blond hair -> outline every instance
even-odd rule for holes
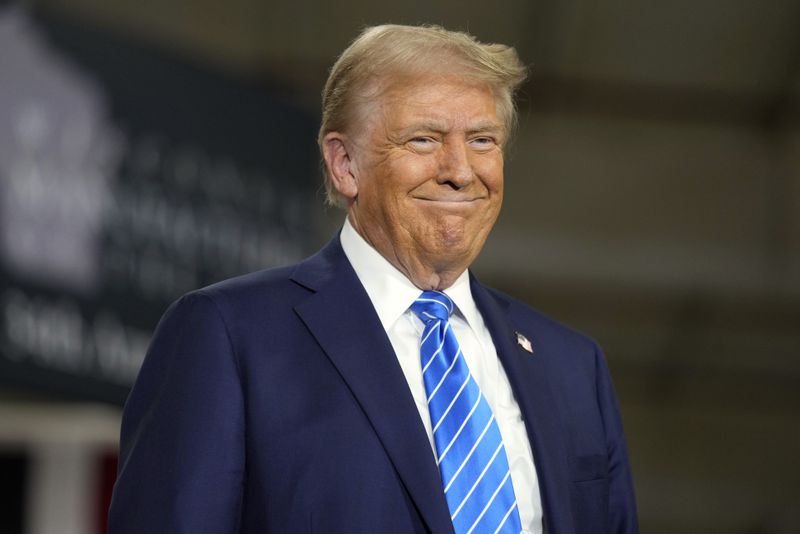
[[[487,84],[495,95],[498,114],[509,136],[516,123],[515,92],[527,75],[527,69],[521,62],[514,48],[506,45],[482,43],[468,33],[451,31],[432,25],[420,26],[382,25],[367,28],[345,49],[332,67],[322,94],[322,120],[318,138],[319,147],[323,150],[323,139],[329,132],[342,131],[355,122],[355,116],[363,107],[363,103],[376,97],[376,85],[388,76],[404,74],[440,74],[444,70]],[[345,201],[333,186],[329,173],[325,170],[325,186],[328,204],[346,208]]]

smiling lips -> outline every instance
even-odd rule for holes
[[[417,200],[428,202],[433,202],[445,204],[464,204],[474,202],[480,200],[482,200],[486,197],[468,197],[461,196],[457,197],[432,198],[422,197],[413,197]]]

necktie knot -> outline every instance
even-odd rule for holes
[[[409,308],[425,323],[436,320],[444,322],[448,320],[449,316],[454,311],[454,305],[452,300],[444,293],[437,291],[424,291]]]

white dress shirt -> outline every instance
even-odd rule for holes
[[[467,270],[444,293],[453,300],[456,308],[450,319],[451,325],[470,371],[495,415],[507,455],[521,522],[523,534],[541,534],[543,530],[540,493],[531,448],[519,407],[515,399],[505,372],[499,360],[490,334],[473,300]],[[343,250],[365,289],[390,340],[415,402],[435,456],[435,447],[420,362],[420,345],[423,323],[409,308],[422,292],[358,234],[347,219],[340,235]]]

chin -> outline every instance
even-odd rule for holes
[[[439,259],[442,264],[448,264],[453,266],[462,265],[466,268],[475,256],[474,251],[480,249],[475,239],[452,238],[450,239],[441,239],[434,248],[432,256]]]
[[[441,248],[453,250],[454,252],[459,251],[463,254],[468,254],[471,250],[480,249],[488,234],[486,227],[474,223],[469,225],[464,224],[464,220],[460,220],[453,224],[446,224],[440,225],[437,229],[437,242]]]

